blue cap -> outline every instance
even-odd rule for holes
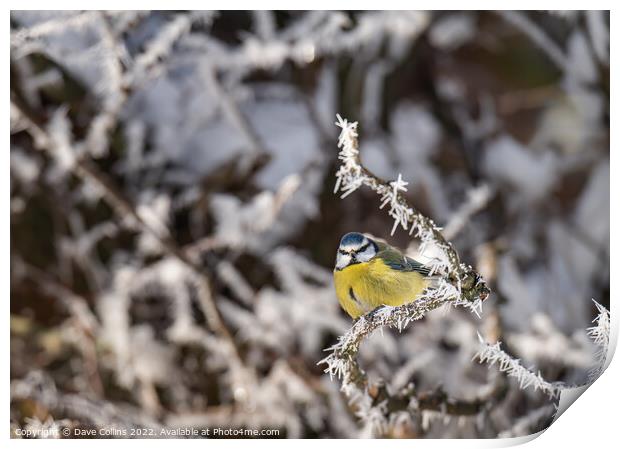
[[[363,234],[356,232],[351,232],[346,234],[341,238],[340,245],[343,246],[352,246],[350,247],[358,246],[362,244],[366,238]]]

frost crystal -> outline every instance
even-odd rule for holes
[[[588,378],[589,382],[593,382],[602,374],[607,356],[609,344],[610,326],[610,320],[609,311],[595,300],[594,302],[599,313],[593,321],[597,324],[592,327],[588,328],[588,335],[593,341],[597,348],[595,355],[595,364],[588,373]]]
[[[501,349],[501,343],[497,342],[492,345],[484,342],[482,337],[479,333],[478,336],[483,347],[473,358],[478,360],[482,363],[487,363],[491,366],[497,364],[500,371],[506,373],[508,376],[516,378],[522,390],[531,386],[536,390],[541,390],[551,398],[555,398],[559,397],[561,391],[566,387],[563,383],[546,381],[539,372],[534,373],[533,371],[522,366],[519,360],[512,357]]]

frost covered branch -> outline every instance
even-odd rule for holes
[[[406,191],[407,184],[399,173],[398,180],[388,183],[378,178],[361,164],[358,147],[357,122],[351,123],[337,115],[338,121],[336,125],[342,129],[338,144],[341,149],[339,156],[342,164],[336,175],[337,180],[334,192],[342,191],[342,199],[364,185],[369,187],[381,196],[381,208],[390,205],[389,214],[394,220],[392,235],[399,225],[421,239],[423,246],[433,244],[442,250],[444,257],[431,263],[433,272],[442,276],[435,285],[426,289],[414,302],[397,307],[383,306],[359,318],[350,330],[340,338],[337,344],[327,349],[332,353],[320,362],[327,365],[325,372],[342,379],[342,391],[361,409],[364,421],[369,422],[374,419],[385,420],[393,410],[385,404],[395,400],[396,396],[387,394],[386,399],[378,402],[368,396],[370,385],[364,372],[356,361],[362,340],[383,326],[394,327],[401,331],[412,321],[419,320],[429,312],[445,304],[461,305],[471,309],[477,313],[482,301],[488,296],[489,290],[484,281],[471,267],[461,263],[458,255],[453,246],[442,235],[440,230],[433,221],[408,205],[401,193]],[[402,394],[397,402],[404,401]],[[413,398],[405,393],[404,397]]]
[[[365,422],[375,421],[376,430],[382,431],[396,412],[416,413],[425,410],[445,412],[450,415],[476,415],[492,400],[498,400],[505,392],[505,385],[498,381],[488,394],[475,400],[459,400],[448,397],[441,389],[431,392],[418,393],[410,384],[397,392],[392,392],[380,381],[376,384],[370,385],[367,376],[357,362],[357,357],[362,341],[378,328],[385,326],[398,328],[400,331],[413,321],[419,320],[429,312],[445,304],[450,299],[449,284],[444,284],[443,289],[429,290],[424,296],[412,303],[397,307],[384,306],[359,318],[348,332],[341,336],[337,344],[327,349],[331,354],[319,363],[328,365],[325,371],[331,376],[342,379],[341,389],[357,409],[357,415]]]
[[[438,289],[436,295],[421,298],[414,302],[399,307],[383,306],[359,318],[347,333],[340,337],[337,344],[327,349],[332,353],[320,362],[327,364],[326,372],[332,377],[342,378],[344,390],[348,385],[353,384],[359,388],[367,387],[367,380],[364,375],[356,360],[360,347],[361,342],[375,330],[384,326],[395,327],[402,331],[410,322],[421,319],[426,313],[439,307],[446,303],[446,295],[442,295]]]
[[[544,51],[552,62],[561,70],[566,70],[569,64],[567,59],[562,50],[549,38],[545,32],[541,29],[523,13],[514,11],[501,11],[497,13],[504,18],[508,22],[520,30],[526,35]]]
[[[536,372],[523,366],[519,359],[513,357],[501,349],[501,341],[494,344],[486,343],[479,334],[480,343],[484,347],[473,357],[482,363],[486,363],[490,366],[497,364],[500,371],[518,380],[520,389],[524,389],[533,386],[535,390],[541,390],[551,398],[557,398],[564,389],[578,387],[582,385],[570,385],[560,382],[548,382],[542,377],[540,371]],[[595,363],[588,373],[588,384],[594,382],[603,371],[608,350],[610,327],[609,311],[594,300],[598,313],[593,321],[596,325],[588,329],[588,335],[598,348],[594,355]]]
[[[519,359],[514,358],[501,349],[501,343],[497,342],[492,345],[485,342],[479,334],[480,340],[484,347],[473,357],[482,363],[486,363],[492,366],[497,363],[500,371],[505,373],[510,377],[516,378],[522,390],[531,386],[536,390],[540,390],[546,394],[551,398],[557,398],[566,385],[560,382],[549,382],[544,379],[539,371],[534,374],[533,370],[526,368],[520,363]]]

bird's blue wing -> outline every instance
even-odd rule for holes
[[[405,256],[398,251],[392,248],[386,248],[378,253],[377,256],[381,258],[386,265],[395,270],[402,271],[414,271],[426,276],[430,276],[430,268],[411,258]]]

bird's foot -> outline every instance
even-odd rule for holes
[[[373,309],[364,316],[369,320],[373,320],[379,310],[380,310],[385,306],[381,305]]]

